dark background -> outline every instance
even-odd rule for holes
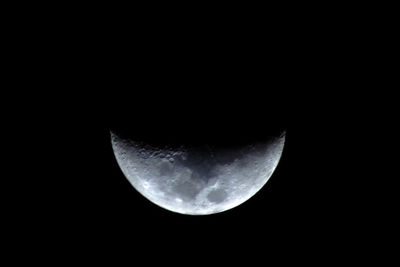
[[[21,209],[15,210],[19,234],[28,238],[29,247],[39,240],[44,251],[64,255],[66,246],[73,256],[77,254],[87,258],[111,255],[128,258],[132,255],[136,257],[168,259],[178,257],[188,258],[198,257],[198,261],[206,261],[209,257],[218,258],[242,253],[255,260],[269,252],[273,256],[286,250],[295,251],[307,240],[311,250],[324,250],[317,245],[337,238],[345,222],[343,216],[344,190],[336,191],[347,183],[346,176],[336,177],[337,170],[327,167],[326,152],[336,146],[334,139],[324,139],[332,136],[332,129],[327,129],[324,120],[329,120],[328,116],[320,117],[317,102],[323,107],[323,100],[316,98],[319,92],[311,93],[306,89],[317,82],[314,75],[301,71],[276,70],[273,66],[281,61],[275,60],[271,68],[255,75],[253,70],[261,67],[243,61],[219,68],[217,77],[201,74],[200,69],[211,69],[213,64],[200,64],[188,74],[187,67],[180,69],[179,75],[167,68],[163,71],[133,72],[124,79],[120,77],[120,68],[107,72],[98,70],[89,72],[85,79],[78,77],[68,78],[66,89],[76,85],[79,89],[67,91],[63,97],[58,91],[59,101],[50,102],[50,110],[46,107],[41,115],[49,119],[41,130],[34,124],[39,142],[34,154],[40,167],[44,167],[39,176],[28,180],[21,189],[30,201],[17,200]],[[286,143],[280,163],[269,181],[254,197],[237,207],[222,213],[206,216],[187,216],[164,210],[144,198],[131,186],[118,167],[112,151],[109,132],[113,128],[120,128],[152,142],[214,143],[224,145],[253,142],[286,129]],[[64,78],[56,76],[54,82],[59,83]],[[91,92],[83,90],[91,82]],[[57,108],[61,113],[51,114]]]
[[[73,32],[74,38],[65,38],[64,25],[43,33],[37,31],[15,46],[22,60],[13,63],[27,70],[27,74],[15,78],[15,92],[19,95],[22,84],[38,88],[23,94],[28,109],[22,116],[28,121],[13,120],[14,124],[23,127],[22,131],[11,131],[23,145],[37,141],[26,157],[17,152],[15,159],[33,162],[16,166],[14,172],[18,178],[23,171],[36,174],[15,181],[17,193],[6,193],[11,213],[10,247],[32,249],[32,257],[45,254],[68,260],[78,255],[91,261],[107,259],[113,262],[119,259],[186,263],[199,262],[208,263],[214,259],[245,259],[245,263],[272,258],[282,261],[321,258],[334,260],[337,254],[352,255],[358,245],[369,238],[364,222],[370,218],[366,212],[372,205],[359,195],[366,194],[357,174],[348,167],[356,163],[348,144],[361,135],[354,128],[362,118],[355,104],[363,100],[363,95],[352,90],[365,75],[356,65],[367,61],[358,43],[351,41],[357,31],[340,32],[343,38],[333,38],[333,27],[312,22],[305,26],[281,21],[278,27],[272,27],[268,32],[253,28],[244,28],[240,39],[234,30],[228,34],[222,29],[210,39],[201,38],[190,28],[185,36],[144,31],[140,35],[120,33],[116,28],[93,31],[88,28]],[[169,212],[153,204],[136,192],[120,171],[111,148],[109,132],[114,127],[153,142],[213,143],[223,145],[252,142],[286,129],[286,143],[280,163],[267,184],[252,198],[238,207],[219,214],[204,216],[187,216]]]
[[[346,202],[347,173],[330,167],[332,156],[327,157],[328,151],[336,148],[337,142],[332,138],[334,129],[327,128],[324,120],[329,120],[328,116],[320,117],[318,106],[313,101],[322,101],[309,96],[306,90],[308,83],[316,81],[314,74],[311,80],[305,72],[293,73],[284,71],[278,75],[273,71],[254,77],[251,69],[240,68],[235,73],[227,68],[214,79],[187,77],[184,71],[179,77],[170,77],[169,72],[151,72],[144,77],[137,73],[130,79],[121,81],[116,78],[98,86],[105,89],[107,96],[84,95],[82,101],[92,105],[71,107],[73,120],[57,129],[63,138],[54,140],[55,151],[63,148],[64,154],[51,153],[53,165],[48,168],[52,173],[40,197],[38,227],[44,231],[46,240],[59,244],[61,239],[72,243],[73,250],[84,255],[110,253],[128,257],[133,254],[139,257],[161,257],[162,261],[180,256],[206,262],[209,257],[221,258],[219,254],[231,255],[242,253],[255,260],[266,255],[278,257],[286,250],[295,251],[301,246],[301,251],[313,250],[317,253],[331,253],[318,245],[342,238],[344,228],[352,227],[346,217],[351,214]],[[154,142],[214,143],[224,145],[231,145],[259,140],[265,136],[287,130],[286,143],[281,160],[275,172],[264,188],[248,201],[237,207],[222,213],[206,216],[187,216],[165,210],[153,204],[139,194],[128,182],[117,165],[111,148],[109,132],[113,128],[119,128]],[[163,80],[149,86],[148,82],[158,74],[168,76],[170,80]],[[185,85],[176,86],[175,83],[183,81]],[[201,85],[197,85],[197,80],[206,81]],[[303,251],[298,257],[306,257]],[[229,78],[222,77],[229,72]]]

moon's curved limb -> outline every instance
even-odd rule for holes
[[[274,171],[280,159],[283,150],[285,139],[285,134],[276,138],[272,138],[266,142],[250,145],[237,149],[216,149],[211,147],[189,148],[185,147],[177,148],[156,148],[146,144],[122,138],[111,131],[111,141],[115,156],[122,171],[134,188],[156,205],[171,211],[184,214],[203,215],[216,213],[228,210],[241,204],[249,199],[264,186]]]

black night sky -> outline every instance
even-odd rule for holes
[[[279,40],[270,47],[259,45],[244,49],[240,55],[225,45],[201,49],[188,45],[160,49],[155,43],[143,43],[134,49],[128,45],[104,54],[92,44],[81,48],[78,54],[68,51],[49,63],[46,84],[57,89],[53,99],[40,109],[38,117],[50,119],[42,125],[35,116],[28,127],[35,130],[45,148],[41,146],[33,151],[48,175],[43,174],[38,184],[35,179],[29,180],[19,190],[31,200],[17,205],[23,208],[14,210],[22,235],[33,245],[37,239],[49,245],[49,253],[68,255],[65,249],[58,249],[61,244],[71,244],[69,249],[89,259],[110,253],[126,258],[156,259],[168,262],[186,258],[207,262],[209,258],[218,255],[233,257],[241,253],[254,260],[276,257],[283,259],[305,257],[310,254],[328,255],[332,252],[324,246],[332,241],[349,240],[348,233],[352,233],[350,240],[361,237],[357,220],[352,220],[362,208],[353,201],[354,186],[348,177],[353,176],[343,164],[345,145],[338,139],[347,133],[342,122],[336,119],[342,108],[338,91],[344,83],[338,77],[336,65],[327,66],[326,62],[332,62],[341,53],[323,47],[292,45],[294,40]],[[110,141],[110,132],[113,128],[151,143],[162,144],[210,144],[222,146],[233,146],[255,142],[286,130],[286,141],[281,160],[270,180],[256,195],[237,207],[218,214],[203,216],[191,216],[174,213],[156,206],[137,192],[123,175],[115,160]],[[50,67],[58,61],[67,62],[62,70]],[[42,134],[39,129],[49,129]]]
[[[217,85],[217,80],[211,79],[197,86],[195,77],[186,78],[184,84],[179,86],[166,80],[150,86],[147,82],[152,79],[146,75],[145,81],[134,83],[130,78],[123,90],[114,89],[111,82],[107,84],[107,97],[101,98],[86,96],[85,101],[99,101],[79,119],[79,128],[68,128],[71,139],[64,143],[69,153],[67,162],[68,170],[53,178],[62,180],[52,181],[49,185],[54,202],[44,201],[54,214],[53,220],[63,227],[63,238],[79,240],[77,246],[88,246],[100,251],[115,244],[129,244],[140,247],[150,254],[152,250],[167,254],[173,253],[175,246],[189,256],[195,250],[227,253],[231,251],[238,253],[242,250],[257,254],[293,247],[301,246],[304,239],[317,243],[336,236],[340,228],[336,228],[340,223],[336,206],[342,200],[335,193],[334,173],[325,169],[325,159],[319,152],[330,147],[319,147],[324,128],[314,120],[312,125],[308,116],[314,116],[317,110],[308,110],[310,102],[306,92],[294,93],[287,88],[300,88],[298,77],[282,75],[274,79],[266,76],[256,80],[249,76],[239,76],[240,80],[227,82],[228,78],[221,78],[225,86]],[[265,136],[286,130],[286,143],[280,163],[267,184],[252,198],[236,208],[218,214],[203,216],[189,216],[170,212],[155,205],[139,194],[129,183],[120,170],[114,157],[110,141],[109,129],[118,129],[150,142],[163,143],[169,142],[190,144],[209,143],[228,146],[260,140]],[[282,79],[292,80],[283,86]],[[182,75],[169,80],[181,80]]]
[[[216,66],[207,61],[195,68],[188,64],[162,71],[140,68],[117,68],[107,72],[101,68],[68,82],[64,95],[50,105],[62,111],[45,126],[51,130],[41,137],[48,146],[48,151],[40,147],[41,160],[50,175],[43,175],[41,186],[32,180],[24,188],[28,195],[36,195],[22,208],[27,211],[19,222],[35,218],[24,230],[31,240],[40,238],[50,244],[68,243],[83,254],[95,255],[112,251],[125,257],[156,254],[171,258],[174,253],[190,255],[246,252],[248,256],[281,253],[287,249],[294,251],[307,240],[315,245],[333,239],[341,238],[346,216],[350,216],[353,210],[346,206],[346,171],[338,179],[337,170],[326,167],[331,163],[330,151],[341,148],[332,136],[338,128],[327,127],[332,121],[329,116],[319,114],[327,103],[318,90],[329,77],[306,64],[302,71],[294,72],[288,63],[282,64],[276,59],[270,68],[244,62],[229,66]],[[137,192],[123,175],[115,160],[110,141],[110,129],[117,129],[152,143],[201,144],[210,143],[223,146],[232,146],[253,142],[286,130],[286,142],[280,163],[267,184],[252,198],[235,208],[218,214],[203,216],[191,216],[174,213],[156,206]],[[72,84],[80,84],[79,89],[68,91]],[[49,109],[42,114],[49,117]],[[63,81],[61,77],[55,77],[56,81]],[[82,90],[86,86],[92,90]],[[29,188],[38,188],[35,192]]]

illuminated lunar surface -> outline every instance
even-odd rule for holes
[[[170,148],[166,147],[155,147],[148,144],[122,138],[111,132],[111,141],[116,159],[123,173],[135,189],[154,204],[171,211],[183,214],[202,215],[217,213],[231,209],[243,203],[259,191],[266,183],[273,173],[280,159],[285,141],[285,135],[270,138],[264,142],[232,148],[216,148],[211,146]]]

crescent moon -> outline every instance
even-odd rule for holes
[[[170,211],[190,215],[204,215],[222,212],[233,208],[245,202],[259,191],[268,181],[278,164],[281,157],[285,141],[285,133],[278,137],[271,137],[266,141],[236,148],[196,147],[161,147],[155,147],[148,144],[123,138],[111,131],[111,142],[115,157],[122,172],[136,190],[146,198],[155,204]]]

